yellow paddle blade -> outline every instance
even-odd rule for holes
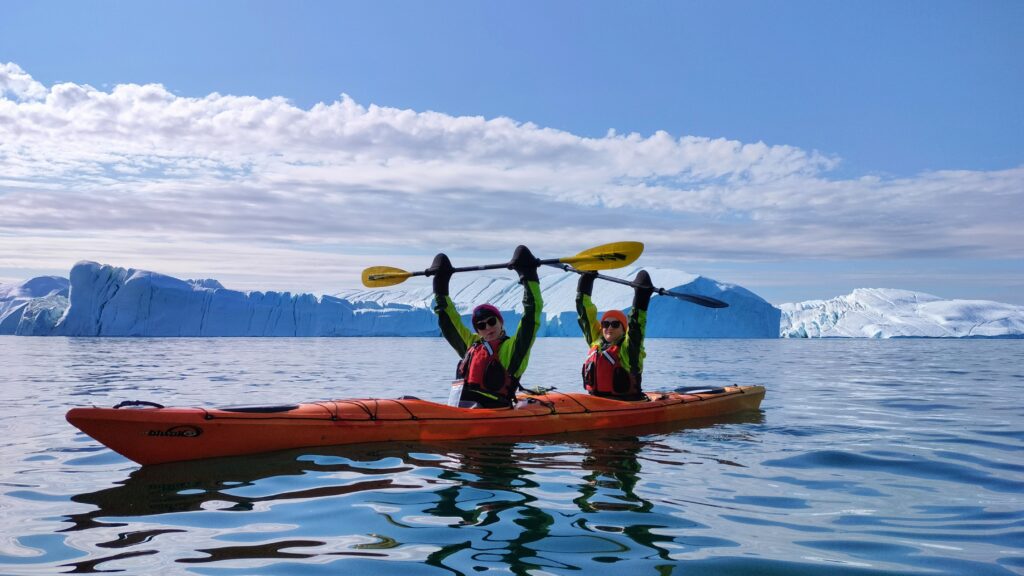
[[[365,269],[362,274],[362,283],[367,287],[385,287],[400,284],[413,275],[412,273],[396,268],[385,266],[374,266]]]
[[[643,252],[644,246],[641,242],[626,241],[607,244],[588,249],[574,256],[560,259],[560,263],[569,264],[580,270],[587,271],[595,271],[621,268],[635,262]]]

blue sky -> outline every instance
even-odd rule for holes
[[[1019,2],[438,2],[8,2],[0,7],[0,282],[66,271],[80,258],[188,277],[216,277],[230,287],[325,292],[356,285],[359,269],[375,263],[422,269],[439,249],[465,264],[501,261],[521,241],[543,255],[563,256],[602,242],[628,239],[646,242],[645,261],[745,285],[773,303],[837,296],[858,287],[906,288],[952,297],[1024,303],[1024,145],[1024,5]]]

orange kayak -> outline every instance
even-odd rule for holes
[[[649,401],[625,402],[582,394],[551,392],[541,395],[520,396],[516,409],[465,409],[413,398],[334,400],[291,405],[224,408],[167,408],[149,403],[125,403],[113,408],[72,408],[65,417],[72,425],[121,455],[143,465],[258,453],[296,448],[393,441],[435,441],[504,436],[523,437],[578,431],[638,426],[725,415],[758,409],[766,390],[760,386],[739,386],[678,392],[648,393]]]

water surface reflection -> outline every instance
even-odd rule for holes
[[[619,432],[564,435],[554,440],[523,442],[496,440],[435,444],[410,443],[291,451],[252,457],[205,460],[139,468],[114,487],[73,496],[72,500],[96,508],[67,516],[67,532],[93,533],[94,546],[112,554],[89,553],[88,560],[66,565],[76,572],[98,572],[131,559],[157,554],[178,564],[216,563],[224,567],[274,564],[293,560],[330,562],[417,561],[450,573],[504,567],[519,575],[543,569],[572,570],[627,560],[671,563],[670,553],[694,545],[693,537],[687,538],[678,511],[638,489],[645,465],[656,465],[662,475],[681,474],[694,455],[666,443],[665,425]],[[705,537],[701,545],[734,546],[729,540]],[[761,421],[759,412],[733,418],[732,423]]]

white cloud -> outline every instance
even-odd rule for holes
[[[959,257],[1015,258],[1024,248],[1019,222],[1024,220],[1024,168],[990,172],[938,171],[907,178],[830,179],[837,158],[793,147],[689,136],[616,134],[594,139],[503,118],[489,119],[361,105],[344,95],[337,101],[301,110],[286,100],[212,94],[201,98],[178,97],[160,85],[119,85],[108,91],[68,82],[45,88],[14,63],[0,65],[0,253],[0,266],[30,267],[14,248],[33,242],[70,256],[74,249],[52,237],[74,238],[82,252],[101,245],[114,264],[143,267],[147,263],[121,260],[143,255],[135,246],[161,247],[218,271],[207,255],[244,261],[246,269],[288,265],[307,253],[328,261],[356,253],[429,253],[437,249],[503,253],[519,242],[554,251],[626,238],[646,241],[650,256],[688,251],[719,258],[856,257],[895,258],[933,253]],[[255,255],[252,260],[233,257],[243,245]]]
[[[45,97],[47,93],[45,86],[35,80],[15,63],[4,63],[0,65],[0,97],[4,96],[5,93],[9,93],[19,100],[37,100]]]

